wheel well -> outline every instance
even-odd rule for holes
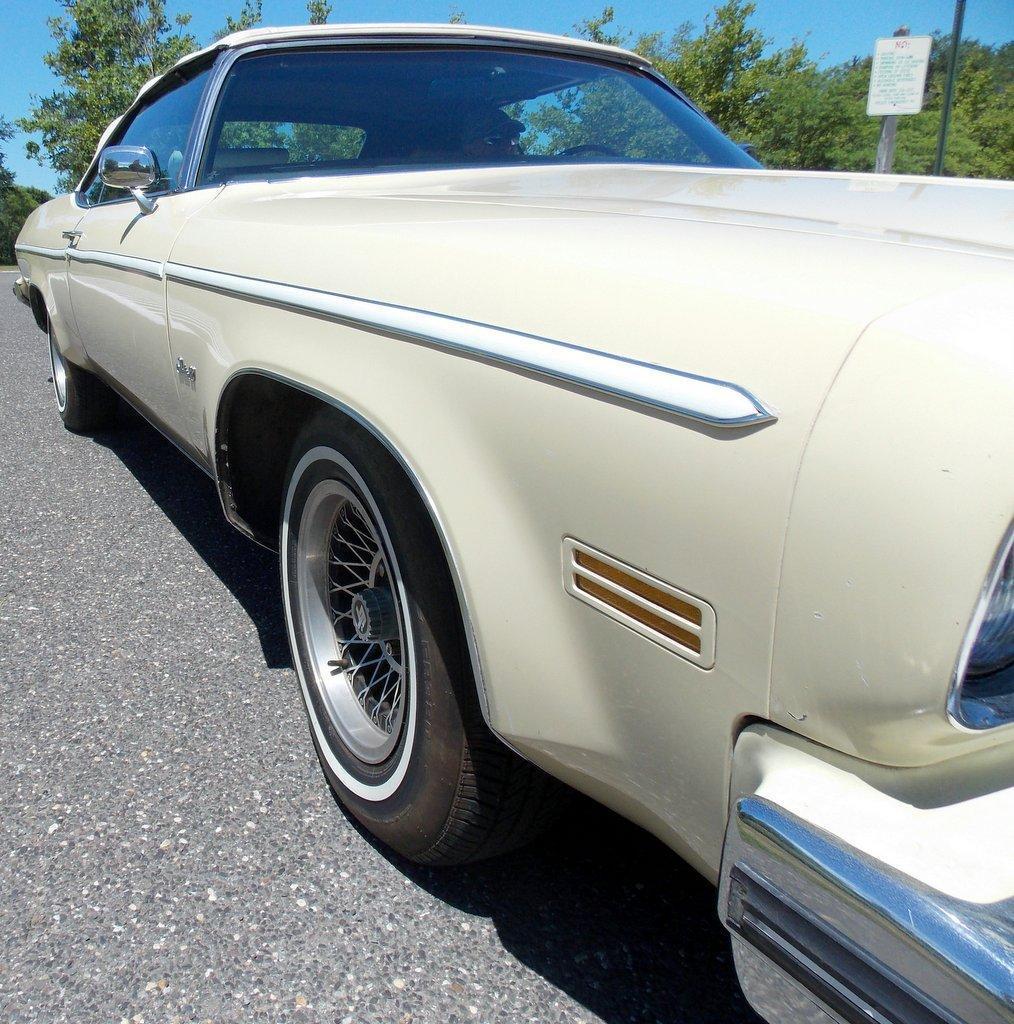
[[[464,629],[483,716],[489,725],[489,708],[478,651],[460,575],[435,511],[399,455],[376,431],[357,416],[298,386],[255,370],[239,373],[226,387],[219,404],[216,422],[215,460],[222,501],[227,517],[236,528],[265,546],[277,551],[287,469],[298,434],[311,417],[327,408],[334,417],[337,431],[345,430],[365,436],[375,448],[378,458],[386,461],[406,478],[418,495],[441,547],[454,588]]]
[[[217,475],[226,514],[234,525],[260,543],[273,549],[277,547],[279,522],[286,470],[293,444],[303,424],[327,403],[295,387],[262,374],[252,372],[239,375],[227,387],[220,402],[216,426],[216,451]]]
[[[220,401],[216,425],[216,470],[226,513],[235,526],[266,546],[276,549],[288,466],[297,436],[310,418],[325,410],[334,421],[337,442],[343,433],[359,435],[375,450],[377,460],[386,462],[419,492],[413,479],[391,447],[361,419],[319,396],[305,391],[299,386],[255,370],[238,374],[228,385]],[[439,533],[436,522],[430,515],[431,526]]]
[[[31,285],[29,291],[29,295],[30,307],[38,327],[44,332],[48,332],[48,314],[46,308],[45,301],[41,292],[37,286]]]

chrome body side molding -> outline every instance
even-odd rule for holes
[[[163,280],[163,264],[159,261],[107,252],[70,248],[66,251],[72,261],[90,264],[95,264],[136,273],[158,280]]]
[[[16,245],[16,252],[31,254],[62,261],[68,259],[83,263],[97,264],[138,273],[160,280],[164,277],[163,264],[159,261],[119,254],[75,248],[72,244],[65,248],[53,248],[23,244]]]
[[[509,369],[533,372],[545,378],[716,427],[754,426],[776,420],[774,414],[744,388],[729,382],[711,379],[582,347],[433,312],[366,299],[168,262],[164,274],[169,280],[320,317],[408,341],[420,342],[458,355],[488,360]]]
[[[754,1007],[770,1020],[826,1021],[823,1010],[839,1021],[921,1024],[1006,1024],[1014,1018],[1014,907],[1011,900],[990,904],[967,902],[938,891],[855,848],[760,796],[740,798],[730,817],[721,871],[719,913],[732,935],[737,969],[743,988]]]
[[[55,248],[25,244],[16,244],[15,249],[16,253],[23,253],[35,255],[50,259],[63,261],[66,258],[67,248]]]

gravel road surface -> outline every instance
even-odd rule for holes
[[[52,400],[46,340],[11,293],[12,273],[0,280],[0,864],[0,1019],[3,1023],[277,1021],[411,1024],[465,1022],[735,1022],[755,1020],[739,993],[712,888],[658,842],[609,813],[582,801],[551,834],[521,853],[463,870],[420,869],[377,847],[341,812],[318,769],[283,631],[274,559],[225,525],[211,481],[134,414],[124,412],[119,429],[88,438],[64,431]]]

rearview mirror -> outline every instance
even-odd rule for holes
[[[144,195],[143,190],[149,188],[159,180],[160,174],[155,156],[147,146],[111,146],[102,150],[99,162],[99,174],[103,183],[110,187],[128,190],[138,203],[144,213],[151,213],[155,208],[155,201]]]

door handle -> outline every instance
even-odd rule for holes
[[[78,230],[64,230],[62,233],[62,237],[68,241],[69,246],[73,246],[82,235],[84,231]]]

